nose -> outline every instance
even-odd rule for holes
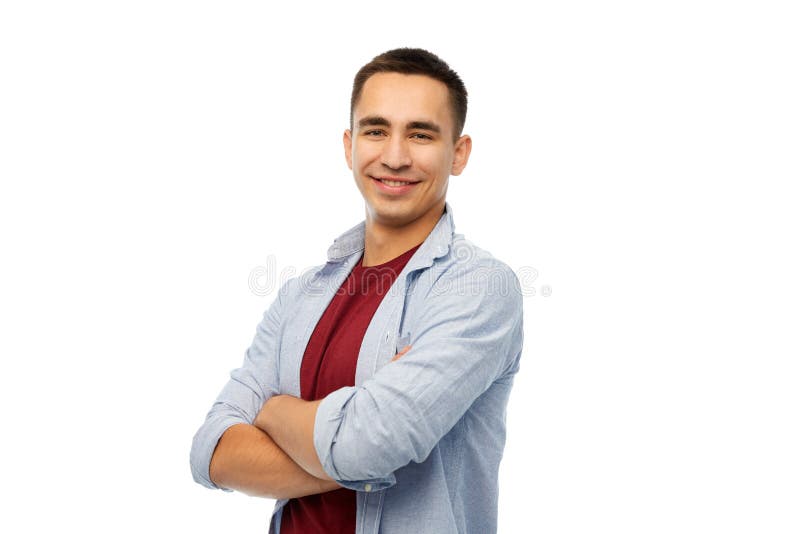
[[[398,170],[411,165],[411,155],[405,139],[401,136],[391,136],[384,144],[381,156],[381,162],[387,167],[394,170]]]

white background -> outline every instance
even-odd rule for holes
[[[467,4],[462,2],[297,3],[169,1],[129,2],[4,2],[0,8],[0,280],[2,440],[3,532],[265,532],[273,501],[211,491],[193,483],[188,465],[191,439],[232,369],[239,366],[263,311],[276,295],[254,295],[247,277],[271,258],[280,271],[322,264],[331,239],[363,218],[363,205],[341,152],[353,74],[374,55],[397,46],[421,46],[436,52],[461,74],[471,95],[466,131],[474,137],[473,156],[464,174],[451,179],[449,195],[458,231],[516,269],[536,268],[535,294],[525,299],[526,345],[508,412],[508,442],[501,470],[499,533],[800,532],[800,463],[798,182],[800,96],[798,19],[788,2],[556,2]]]

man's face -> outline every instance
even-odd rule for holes
[[[364,84],[360,98],[353,111],[353,131],[347,130],[344,135],[345,154],[349,168],[353,171],[355,182],[366,202],[367,218],[374,223],[400,228],[425,216],[437,219],[443,211],[449,176],[460,174],[468,160],[471,144],[470,136],[463,136],[453,143],[454,127],[447,86],[442,82],[426,76],[395,73],[379,73],[370,77]]]

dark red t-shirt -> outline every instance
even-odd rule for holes
[[[300,372],[301,397],[307,401],[322,399],[332,392],[346,386],[354,386],[357,360],[364,335],[378,306],[400,272],[420,245],[418,245],[387,263],[363,268],[360,260],[334,296],[317,324],[305,350]],[[281,534],[306,534],[310,533],[351,534],[355,533],[356,491],[344,488],[329,492],[289,500],[283,508],[281,524]]]

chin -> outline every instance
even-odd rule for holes
[[[373,218],[384,222],[399,223],[403,223],[407,222],[413,218],[413,210],[397,203],[393,206],[384,204],[378,205],[371,205],[370,210],[373,214]]]

